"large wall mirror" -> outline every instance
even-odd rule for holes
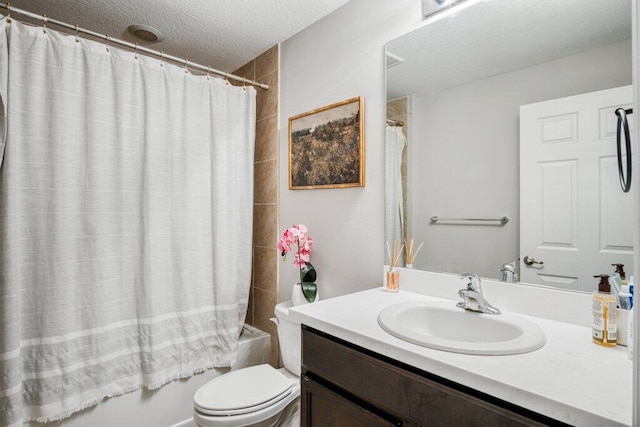
[[[411,266],[423,270],[454,273],[475,272],[483,277],[591,292],[597,283],[596,274],[613,274],[616,263],[623,264],[628,275],[633,274],[634,187],[628,194],[620,189],[616,147],[617,107],[632,108],[632,87],[631,0],[468,0],[455,9],[428,19],[420,28],[387,44],[386,240],[414,239],[414,249],[423,244]]]

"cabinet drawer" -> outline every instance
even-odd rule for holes
[[[315,382],[308,377],[304,376],[301,379],[303,385],[302,402],[302,414],[301,425],[309,427],[319,426],[320,427],[332,426],[349,427],[394,427],[400,425],[400,423],[390,421],[364,408],[323,386]]]
[[[465,425],[492,426],[537,426],[556,424],[553,422],[540,422],[484,400],[427,377],[432,375],[426,373],[422,375],[360,351],[349,344],[345,345],[337,339],[307,327],[303,325],[302,371],[311,376],[316,375],[355,396],[399,418],[419,425],[440,426]],[[520,408],[525,412],[531,412]]]

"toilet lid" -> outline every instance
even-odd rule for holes
[[[230,415],[249,412],[264,408],[286,397],[290,392],[295,382],[269,365],[265,364],[236,370],[218,377],[209,382],[196,391],[194,398],[196,409],[200,412],[211,415]]]

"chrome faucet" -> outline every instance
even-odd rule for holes
[[[515,262],[510,262],[503,264],[500,270],[500,281],[505,282],[512,283],[516,283],[518,280],[518,275],[516,271],[516,267]]]
[[[465,273],[459,276],[461,279],[465,280],[466,288],[459,290],[458,294],[463,300],[457,303],[457,307],[467,310],[489,314],[501,314],[500,310],[489,303],[483,296],[481,285],[481,281],[478,275],[470,273]]]

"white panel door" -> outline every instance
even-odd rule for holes
[[[633,238],[633,189],[628,193],[623,193],[620,187],[617,168],[616,139],[617,118],[614,112],[619,107],[630,108],[632,103],[632,87],[628,86],[520,106],[520,263],[521,281],[576,290],[593,291],[598,281],[591,276],[599,274],[611,274],[614,270],[612,263],[625,263],[628,276],[632,274]],[[524,260],[527,256],[542,264],[526,265]]]

